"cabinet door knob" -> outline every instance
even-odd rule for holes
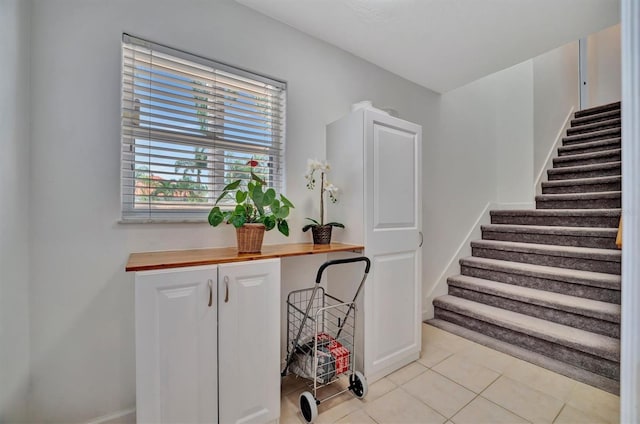
[[[229,299],[229,277],[227,276],[224,277],[225,289],[225,295],[224,302],[227,303],[228,303]]]
[[[420,230],[419,234],[420,236],[420,240],[419,247],[422,247],[423,246],[424,238],[423,234]]]
[[[209,292],[208,307],[212,307],[213,299],[213,284],[211,279],[209,279],[208,282]]]

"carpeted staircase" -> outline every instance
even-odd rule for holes
[[[427,323],[614,393],[619,390],[620,285],[621,253],[615,245],[621,205],[621,135],[620,102],[577,112],[548,173],[548,182],[542,182],[542,195],[536,197],[536,210],[491,211],[491,225],[482,226],[482,240],[471,242],[472,256],[460,260],[461,274],[448,279],[448,294],[434,299],[435,318]]]

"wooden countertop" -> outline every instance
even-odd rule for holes
[[[130,254],[126,267],[126,272],[153,270],[184,267],[257,260],[315,254],[338,252],[363,252],[365,246],[336,243],[325,245],[315,245],[311,243],[289,243],[291,244],[263,245],[261,253],[238,254],[236,247],[215,248],[135,253]]]

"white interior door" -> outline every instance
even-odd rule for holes
[[[417,125],[368,110],[365,115],[365,187],[366,254],[372,261],[371,281],[367,281],[365,293],[365,370],[368,378],[375,380],[417,358],[421,347],[420,319],[421,315],[421,257],[419,251],[421,224],[421,170],[421,128]]]
[[[220,423],[265,423],[278,419],[280,411],[280,259],[219,265],[219,316],[218,339],[219,345]]]
[[[215,294],[217,275],[216,266],[201,267],[143,272],[136,273],[135,291],[136,303],[136,366],[137,422],[142,423],[209,423],[217,421],[217,308]]]

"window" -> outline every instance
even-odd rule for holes
[[[123,34],[122,50],[122,220],[144,221],[204,219],[225,185],[237,179],[249,180],[252,164],[254,172],[279,191],[283,190],[284,160],[286,83]],[[229,207],[233,206],[233,198],[225,201]]]

